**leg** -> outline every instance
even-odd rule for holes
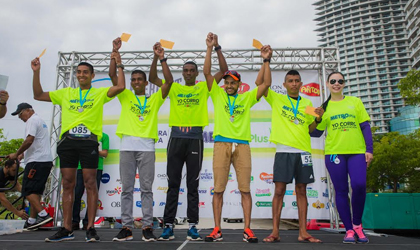
[[[279,230],[281,214],[284,196],[285,195],[286,187],[287,184],[283,182],[275,182],[275,189],[273,198],[272,203],[272,207],[273,227],[272,232],[268,238],[270,239],[265,240],[263,241],[270,242],[280,240],[279,235]]]
[[[358,155],[353,155],[349,157],[348,162],[348,170],[351,181],[352,195],[351,201],[353,216],[353,225],[360,225],[363,213],[365,203],[366,195],[366,174],[367,168],[364,154],[356,154]]]
[[[83,173],[81,169],[78,169],[77,171],[77,175],[75,191],[75,198],[73,208],[73,215],[72,222],[75,223],[79,223],[80,221],[81,200],[82,197],[84,192],[85,186],[84,188]]]
[[[186,160],[187,176],[187,187],[188,191],[187,196],[188,201],[187,216],[190,224],[191,223],[197,224],[199,220],[199,210],[198,206],[199,202],[199,198],[198,189],[201,169],[202,165],[203,155],[203,140],[193,139],[189,139],[189,147]]]
[[[326,155],[325,160],[326,166],[331,178],[332,182],[334,186],[336,197],[336,206],[340,217],[347,231],[353,229],[351,218],[351,214],[348,199],[349,188],[348,185],[348,173],[347,160],[345,156],[341,155],[336,155],[339,160],[339,164],[334,163],[330,159],[330,155]]]
[[[98,191],[99,191],[100,184],[102,176],[102,172],[104,171],[101,170],[97,170],[96,179]],[[88,211],[86,208],[85,218],[84,216],[83,223],[84,227],[87,228],[88,222]],[[76,202],[78,200],[75,200],[75,204]],[[84,190],[84,185],[83,188]],[[78,217],[80,218],[80,216]],[[78,220],[80,221],[80,219]],[[76,185],[77,187],[77,184]]]
[[[98,191],[97,187],[96,180],[97,169],[90,169],[86,168],[84,169],[83,170],[83,174],[84,184],[86,188],[87,196],[88,222],[87,229],[94,227],[94,221],[96,214],[98,199]]]
[[[133,195],[135,180],[136,171],[137,167],[136,156],[139,152],[131,151],[120,151],[120,177],[122,185],[121,202],[121,218],[123,227],[133,228]]]
[[[143,218],[142,223],[143,221],[143,229],[153,227],[153,193],[152,189],[155,173],[155,151],[149,152],[142,152],[141,157],[137,157],[137,162],[140,162],[139,171],[140,184],[141,194],[142,208]]]
[[[76,179],[76,171],[77,171],[76,167],[74,168],[61,168],[62,182],[63,189],[62,198],[63,217],[64,221],[64,226],[68,231],[72,231],[71,222],[72,210],[74,199],[74,191]]]

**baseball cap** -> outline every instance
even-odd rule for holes
[[[233,71],[229,70],[225,72],[223,76],[224,80],[227,76],[231,76],[235,81],[240,81],[241,79],[241,78],[240,74],[236,71]]]
[[[25,109],[32,108],[32,106],[30,104],[26,103],[21,103],[17,106],[17,110],[10,115],[13,115],[14,116],[18,114],[23,110]]]

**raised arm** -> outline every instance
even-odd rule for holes
[[[0,118],[2,118],[6,115],[7,111],[7,102],[9,98],[8,92],[4,90],[1,90],[0,93]]]
[[[173,81],[173,77],[170,70],[168,65],[167,64],[167,58],[164,57],[164,50],[161,45],[160,43],[156,43],[153,48],[155,56],[157,56],[161,63],[163,73],[165,80],[165,84],[162,84],[161,88],[162,92],[162,98],[165,99],[168,95],[172,85]]]
[[[210,32],[211,33],[208,33],[206,40],[207,50],[204,65],[203,69],[203,73],[206,79],[207,86],[209,91],[211,91],[212,85],[215,78],[211,73],[211,60],[212,50],[214,43],[214,34]]]
[[[115,86],[118,84],[117,69],[117,64],[114,58],[111,53],[111,57],[109,71],[109,76],[114,87]],[[117,52],[118,52],[121,47],[121,38],[119,37],[113,40],[113,48],[112,53]]]
[[[218,36],[215,34],[213,34],[213,44],[216,51],[219,63],[219,70],[214,76],[215,79],[218,84],[221,80],[225,72],[228,71],[228,68],[226,60],[221,50],[221,47],[218,42]]]
[[[163,80],[159,78],[157,74],[157,65],[158,57],[155,53],[153,59],[149,73],[149,82],[156,85],[156,86],[161,87],[163,83],[162,81]],[[159,45],[160,47],[160,43],[155,43],[154,47],[153,45],[153,49],[155,52],[155,47]]]
[[[263,95],[267,95],[268,91],[268,88],[270,88],[272,81],[271,73],[270,62],[272,55],[272,50],[270,46],[271,45],[266,45],[261,48],[261,55],[263,59],[263,62],[262,69],[259,71],[263,70],[263,83],[259,85],[258,84],[257,100],[259,100]]]
[[[41,85],[40,80],[40,68],[41,66],[40,61],[38,57],[35,58],[35,59],[31,61],[31,67],[33,71],[33,89],[34,99],[40,101],[52,102],[49,95],[49,92],[44,92]]]
[[[125,87],[125,80],[124,67],[122,63],[120,54],[117,50],[117,52],[112,52],[111,57],[114,59],[111,59],[111,65],[113,60],[116,62],[118,70],[117,85],[115,85],[109,88],[107,95],[109,97],[113,97],[124,91]]]

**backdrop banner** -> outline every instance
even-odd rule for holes
[[[272,218],[272,199],[275,189],[273,182],[273,167],[275,152],[275,144],[269,142],[271,126],[271,107],[264,98],[251,109],[251,129],[252,139],[250,143],[252,155],[251,193],[252,197],[252,218]],[[119,172],[119,154],[120,138],[115,135],[121,107],[117,97],[104,106],[103,131],[109,135],[110,141],[110,148],[108,156],[104,162],[104,168],[101,185],[99,191],[98,216],[117,217],[121,215],[121,208],[120,198],[122,190]],[[154,197],[154,217],[163,217],[167,190],[166,161],[166,149],[170,134],[170,128],[168,124],[170,103],[167,99],[160,109],[158,119],[159,139],[156,145],[156,153],[155,176],[153,187]],[[312,154],[315,178],[315,182],[307,186],[308,208],[308,219],[329,219],[328,194],[326,182],[326,171],[324,161],[324,154],[323,139],[312,138]],[[213,157],[213,144],[214,112],[211,97],[208,101],[209,120],[210,124],[204,128],[204,158],[200,176],[199,195],[200,217],[207,218],[213,217],[212,209],[213,181],[212,161]],[[237,184],[235,171],[231,165],[228,184],[225,191],[222,218],[242,218],[241,196]],[[311,100],[315,108],[321,105],[319,74],[316,70],[300,71],[303,83],[300,95]],[[296,197],[294,189],[294,183],[288,185],[283,204],[282,218],[298,218]],[[179,194],[177,216],[186,218],[187,202],[187,194],[185,168]],[[252,90],[256,87],[254,83],[258,72],[248,71],[239,72],[242,77],[243,83],[240,88],[240,93]],[[272,71],[273,82],[271,89],[278,93],[285,94],[286,90],[283,86],[286,71]],[[134,217],[142,217],[140,191],[141,192],[137,174],[134,192]],[[96,87],[111,86],[108,76],[103,73],[98,73],[94,79],[98,80],[92,85]],[[157,87],[150,83],[146,90],[146,95],[151,95],[157,91]],[[127,88],[131,90],[130,81],[130,75],[126,74]],[[84,195],[82,204],[83,216],[86,199]],[[183,84],[183,79],[179,78],[174,80]],[[200,74],[197,80],[203,80],[204,76]],[[177,72],[174,77],[181,76]],[[223,87],[223,80],[219,85]]]

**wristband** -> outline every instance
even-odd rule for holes
[[[269,62],[270,63],[271,62],[271,58],[267,58],[262,61],[264,62]]]
[[[121,64],[117,64],[117,68],[122,68],[124,71],[124,66],[121,62]]]
[[[221,49],[221,48],[220,44],[219,46],[217,46],[213,49],[216,51]]]
[[[318,122],[316,118],[315,119],[315,123],[318,124],[322,122],[322,117],[321,120]]]
[[[167,60],[167,58],[162,58],[164,59],[160,60],[160,63],[166,62]]]
[[[0,101],[0,105],[1,105],[5,106],[7,103],[8,102],[2,103]]]

